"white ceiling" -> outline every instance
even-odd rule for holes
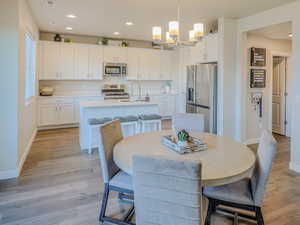
[[[121,38],[144,40],[151,40],[151,30],[152,26],[157,25],[162,26],[164,33],[167,29],[168,21],[176,19],[177,9],[177,0],[50,0],[55,2],[54,8],[49,7],[46,3],[48,0],[28,0],[34,15],[37,20],[40,30],[46,31],[66,33],[65,27],[70,26],[74,29],[69,33],[101,36],[114,37],[113,32],[118,31]],[[240,18],[295,1],[296,0],[181,0],[181,33],[185,35],[181,38],[187,38],[187,34],[188,30],[192,29],[192,24],[198,22],[208,23],[214,21],[219,17]],[[69,19],[64,16],[68,14],[74,14],[78,17],[75,19]],[[135,24],[129,27],[124,24],[129,20]],[[55,22],[55,25],[51,25],[50,22]]]
[[[251,34],[253,34],[265,37],[265,38],[274,39],[284,39],[291,40],[291,37],[289,37],[289,34],[292,33],[292,26],[291,22],[286,22],[288,23],[285,23],[274,25],[259,29],[248,32]]]

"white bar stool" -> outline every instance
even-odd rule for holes
[[[162,128],[162,121],[161,123],[162,117],[160,115],[156,114],[143,114],[139,116],[140,126],[140,132],[143,133],[147,131],[151,131],[155,130],[160,131]],[[148,128],[146,127],[150,127],[150,129],[146,129]],[[152,127],[155,129],[151,129]]]
[[[91,154],[92,154],[92,150],[93,134],[93,130],[94,130],[101,127],[104,124],[108,122],[112,121],[112,119],[107,117],[103,117],[105,118],[92,118],[88,120],[88,153]],[[97,145],[98,147],[100,140],[101,142],[100,137],[97,137]]]
[[[122,131],[124,138],[130,136],[132,136],[138,134],[138,125],[139,118],[137,116],[133,116],[129,115],[131,116],[119,117],[115,117],[114,120],[120,120],[121,124]]]

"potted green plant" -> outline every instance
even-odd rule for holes
[[[188,132],[185,130],[180,130],[177,135],[178,139],[178,143],[176,143],[180,146],[186,146],[188,145],[188,141],[190,137]]]

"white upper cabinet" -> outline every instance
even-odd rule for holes
[[[60,78],[64,80],[69,80],[74,79],[74,56],[74,47],[72,43],[61,43],[60,52],[60,72],[61,72],[60,76],[61,76]]]
[[[214,62],[218,60],[218,34],[216,33],[214,34],[210,34],[205,37],[205,38],[206,55],[205,56],[207,61],[210,62]]]
[[[75,78],[81,80],[101,80],[103,76],[103,53],[102,46],[95,45],[81,44],[76,44],[75,47]]]
[[[172,72],[174,64],[172,60],[173,52],[171,51],[164,51],[146,48],[130,48],[114,46],[104,46],[88,44],[54,42],[50,41],[40,41],[40,69],[39,79],[44,80],[103,80],[103,62],[122,63],[127,63],[128,68],[127,75],[127,80],[172,80]],[[198,56],[192,58],[199,58]]]
[[[202,41],[198,42],[196,45],[196,46],[190,48],[190,60],[191,60],[190,64],[200,63],[205,62],[216,62],[218,59],[218,34],[216,33],[214,34],[209,34],[204,37],[203,37]]]
[[[143,50],[140,55],[140,66],[139,79],[142,80],[159,80],[160,78],[160,64],[161,66],[160,59],[160,50],[144,49]]]
[[[103,78],[103,48],[102,46],[94,45],[90,45],[89,48],[89,57],[88,61],[89,63],[88,67],[89,75],[89,79],[96,80],[102,80]]]
[[[41,41],[40,44],[40,62],[41,64],[40,69],[40,74],[39,78],[42,79],[59,79],[60,74],[59,64],[60,66],[60,47],[59,43],[55,42]]]
[[[115,63],[127,63],[127,49],[126,47],[112,46],[103,46],[103,48],[104,62]]]
[[[75,49],[75,78],[80,80],[81,79],[88,79],[89,67],[89,45],[83,44],[76,44]]]
[[[161,60],[160,73],[160,80],[171,80],[172,78],[172,51],[161,51],[161,57],[160,62]]]
[[[140,62],[140,55],[141,49],[135,48],[128,48],[128,56],[127,79],[130,80],[138,80],[139,76]]]

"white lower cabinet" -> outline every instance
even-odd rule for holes
[[[49,103],[50,104],[40,104],[39,107],[39,126],[43,126],[52,125],[57,123],[57,117],[58,119],[57,112],[57,106],[58,105]]]
[[[171,117],[176,111],[176,97],[175,95],[167,94],[165,95],[157,95],[151,96],[151,101],[157,102],[159,106],[159,112],[162,117]]]
[[[43,99],[39,101],[39,126],[46,126],[57,125],[70,124],[75,123],[74,102],[74,98],[56,99],[48,98],[50,99]]]

